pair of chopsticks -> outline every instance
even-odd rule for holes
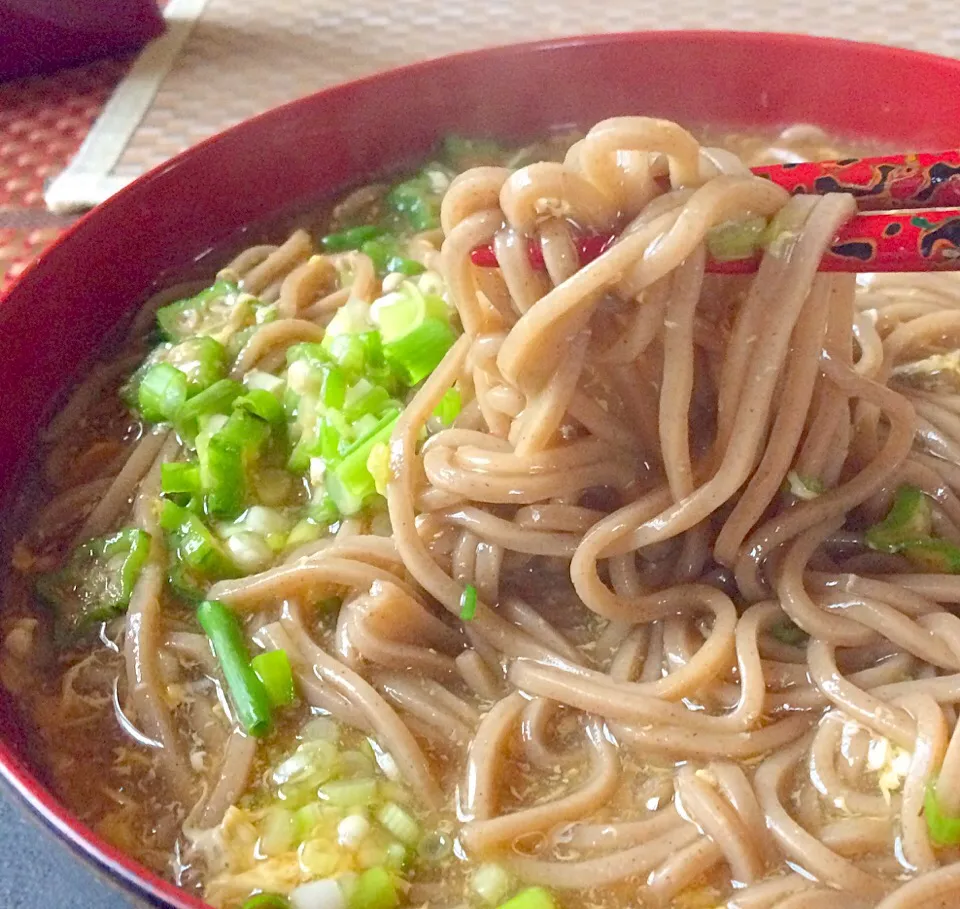
[[[751,169],[755,175],[769,179],[792,194],[848,193],[856,197],[859,213],[840,229],[821,261],[820,270],[836,272],[916,272],[960,270],[960,151],[843,159],[839,161],[761,166]],[[609,234],[583,234],[575,238],[582,266],[595,259],[618,238]],[[727,259],[708,258],[707,271],[722,274],[744,274],[757,270],[759,254],[747,258]],[[498,263],[492,243],[472,250],[471,261],[481,267],[496,267]],[[530,265],[538,269],[545,268],[540,245],[534,240],[528,241]]]

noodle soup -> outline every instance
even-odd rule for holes
[[[518,150],[454,137],[415,175],[358,189],[296,229],[224,258],[220,270],[151,298],[45,429],[37,472],[25,489],[5,587],[0,678],[20,704],[53,789],[100,836],[223,909],[392,909],[398,905],[484,909],[917,907],[955,886],[960,830],[960,623],[950,608],[960,593],[960,471],[960,284],[953,275],[867,277],[817,274],[818,258],[855,207],[848,196],[792,197],[746,170],[752,163],[837,157],[844,152],[813,127],[794,126],[776,137],[703,132],[703,143],[667,121],[627,117]],[[761,218],[763,265],[755,278],[704,275],[707,249]],[[586,271],[579,268],[571,237],[585,229],[626,234]],[[500,267],[474,267],[470,250],[492,241]],[[528,237],[541,244],[544,269],[527,261]]]

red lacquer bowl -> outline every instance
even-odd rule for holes
[[[82,367],[120,316],[146,297],[160,273],[187,267],[194,259],[246,225],[425,157],[442,134],[455,132],[527,139],[563,124],[585,124],[625,112],[659,115],[687,122],[764,128],[808,121],[845,136],[875,138],[902,149],[960,147],[960,62],[878,46],[798,36],[707,32],[657,32],[577,38],[482,51],[415,65],[336,87],[266,113],[201,144],[145,176],[84,218],[26,272],[0,302],[0,495],[9,495],[31,451],[36,432],[52,398]],[[151,874],[92,835],[43,787],[32,769],[14,709],[0,693],[0,773],[62,837],[121,882],[159,905],[198,909],[204,904]]]

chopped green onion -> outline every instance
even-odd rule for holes
[[[225,550],[222,544],[204,524],[199,516],[167,499],[163,503],[160,514],[160,527],[171,535],[175,561],[182,564],[190,574],[194,574],[204,581],[236,577],[239,573],[236,566]]]
[[[391,398],[386,389],[379,385],[372,385],[370,388],[355,396],[343,409],[343,416],[347,421],[352,423],[369,414],[377,416],[382,413],[387,406],[391,404]]]
[[[318,525],[325,527],[333,523],[339,518],[340,514],[337,506],[330,495],[326,493],[318,501],[311,503],[308,509],[308,519]]]
[[[305,361],[313,365],[321,366],[331,363],[331,358],[322,342],[301,342],[288,347],[286,354],[286,361],[288,366],[299,361]]]
[[[492,863],[484,863],[471,875],[470,882],[471,890],[486,904],[494,907],[499,905],[507,896],[513,888],[514,884],[510,873],[500,865]]]
[[[394,802],[388,802],[378,812],[377,819],[382,826],[402,843],[409,847],[415,847],[421,838],[421,831],[419,825],[407,811]]]
[[[475,585],[467,585],[461,595],[460,602],[460,618],[464,621],[470,621],[474,619],[477,608],[477,591]]]
[[[333,252],[341,252],[360,249],[365,243],[382,235],[385,231],[379,226],[365,225],[346,229],[342,231],[324,236],[321,240],[321,244],[326,251]]]
[[[201,481],[208,513],[220,517],[234,517],[242,510],[248,495],[249,479],[248,474],[270,432],[266,423],[242,408],[234,411],[224,424],[210,434],[205,430],[197,436],[197,450],[200,467]]]
[[[392,842],[386,847],[384,859],[384,866],[392,870],[398,871],[402,871],[407,867],[409,860],[409,856],[407,850],[401,843],[396,842]]]
[[[794,471],[790,471],[787,475],[787,491],[801,500],[812,500],[823,494],[825,490],[824,482],[818,477],[801,475]]]
[[[289,658],[284,650],[279,649],[258,654],[251,660],[251,666],[265,688],[272,706],[279,707],[291,704],[295,698],[295,690],[293,674]]]
[[[451,387],[446,391],[433,413],[443,426],[448,426],[452,425],[462,409],[462,399],[460,391],[455,387]]]
[[[785,644],[792,646],[799,646],[805,644],[809,638],[808,634],[804,631],[791,620],[786,618],[770,626],[770,632],[774,638]]]
[[[418,232],[433,229],[439,226],[439,209],[441,196],[435,191],[427,174],[422,173],[416,177],[396,185],[387,195],[386,202],[396,212],[404,216],[413,230]]]
[[[198,433],[200,419],[215,414],[228,414],[234,400],[244,393],[244,386],[238,382],[228,379],[223,379],[216,382],[208,388],[192,397],[181,408],[177,417],[177,429],[180,435],[191,441]]]
[[[194,495],[200,493],[201,489],[199,463],[191,462],[169,462],[161,464],[161,491],[165,494],[185,494]]]
[[[340,368],[332,365],[324,370],[320,394],[320,398],[325,407],[339,409],[343,407],[346,399],[347,387],[346,379],[343,372]]]
[[[397,241],[392,237],[382,237],[362,244],[361,251],[372,260],[378,273],[382,275],[397,273],[409,276],[415,276],[424,272],[425,268],[421,263],[401,255]]]
[[[542,887],[531,887],[522,891],[502,904],[498,909],[557,909],[556,903],[550,893]]]
[[[930,538],[905,543],[900,547],[901,551],[913,564],[924,572],[953,574],[960,573],[960,548],[950,542],[943,540]]]
[[[960,816],[950,816],[943,813],[937,800],[935,791],[936,781],[932,780],[928,782],[925,794],[923,811],[931,839],[936,846],[954,846],[960,844]]]
[[[428,317],[436,318],[444,322],[449,322],[450,311],[448,305],[437,292],[425,292],[421,289],[420,282],[404,281],[396,290],[381,297],[370,306],[370,317],[379,329],[383,342],[389,343],[407,334],[422,323]]]
[[[317,794],[321,801],[325,801],[336,807],[348,808],[357,807],[368,807],[376,800],[377,790],[377,781],[371,778],[367,779],[336,780],[327,783],[318,790]]]
[[[354,443],[344,454],[342,459],[333,469],[327,473],[326,482],[327,491],[340,513],[346,515],[354,514],[360,509],[363,499],[376,491],[376,485],[367,465],[371,450],[378,443],[386,443],[389,439],[399,415],[397,409],[388,410],[372,429]]]
[[[244,410],[269,424],[283,424],[287,418],[282,405],[274,394],[262,389],[253,389],[233,401],[233,408]]]
[[[77,547],[62,570],[52,574],[42,575],[37,579],[37,592],[54,608],[57,637],[62,640],[70,640],[85,632],[94,624],[109,620],[125,611],[150,549],[150,536],[140,529],[127,529],[114,534],[89,540]]]
[[[153,422],[173,421],[188,398],[188,383],[187,376],[177,368],[167,363],[157,363],[144,374],[138,389],[138,403],[139,409],[145,420]]]
[[[755,217],[742,220],[726,222],[711,229],[706,236],[706,243],[710,254],[715,260],[722,261],[742,259],[753,257],[762,245],[766,236],[767,222],[763,217]]]
[[[241,909],[291,909],[291,904],[289,900],[280,894],[263,892],[250,898],[243,903]]]
[[[177,368],[187,376],[190,395],[195,394],[207,388],[225,377],[228,367],[228,355],[223,345],[210,336],[200,336],[186,339],[168,350],[164,360]]]
[[[202,291],[194,297],[177,301],[159,309],[156,315],[158,324],[165,337],[170,340],[176,340],[200,333],[205,328],[209,329],[214,327],[206,324],[204,317],[208,316],[212,305],[238,293],[238,288],[235,284],[225,281],[218,281],[212,286]]]
[[[256,389],[268,391],[278,396],[282,394],[286,384],[282,378],[267,372],[257,369],[253,369],[244,374],[242,381],[245,387],[249,389]]]
[[[271,711],[269,698],[264,686],[250,665],[250,660],[240,624],[233,612],[220,601],[204,600],[197,608],[197,619],[211,641],[239,719],[244,729],[254,737],[265,736],[271,727]]]
[[[932,511],[929,500],[919,487],[904,485],[898,488],[892,507],[884,520],[868,529],[866,533],[867,544],[874,549],[887,552],[897,552],[906,544],[922,540],[930,536],[932,528]]]
[[[329,342],[327,349],[335,361],[349,374],[357,377],[363,373],[366,359],[365,354],[365,345],[358,334],[341,333],[336,335],[326,335]]]
[[[224,436],[217,432],[202,431],[197,438],[197,452],[199,460],[202,489],[205,495],[206,508],[209,514],[220,517],[233,517],[241,512],[246,498],[246,482],[243,450],[228,436]]]
[[[401,372],[410,386],[416,385],[432,372],[441,361],[456,339],[455,333],[449,324],[438,318],[428,317],[406,334],[384,345],[384,355],[388,363]]]
[[[357,880],[349,897],[349,909],[395,909],[399,904],[399,897],[392,875],[382,867],[374,867],[363,872]]]

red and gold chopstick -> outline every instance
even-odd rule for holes
[[[960,151],[850,159],[827,162],[763,166],[752,170],[792,193],[848,192],[856,197],[861,212],[842,227],[821,262],[821,270],[836,272],[915,272],[960,270]],[[576,239],[582,266],[596,258],[617,239],[613,234],[585,234]],[[744,274],[757,270],[760,256],[729,260],[708,259],[707,271],[722,274]],[[492,243],[472,250],[472,262],[481,267],[498,266]],[[529,260],[536,269],[545,268],[539,243],[529,241]]]

